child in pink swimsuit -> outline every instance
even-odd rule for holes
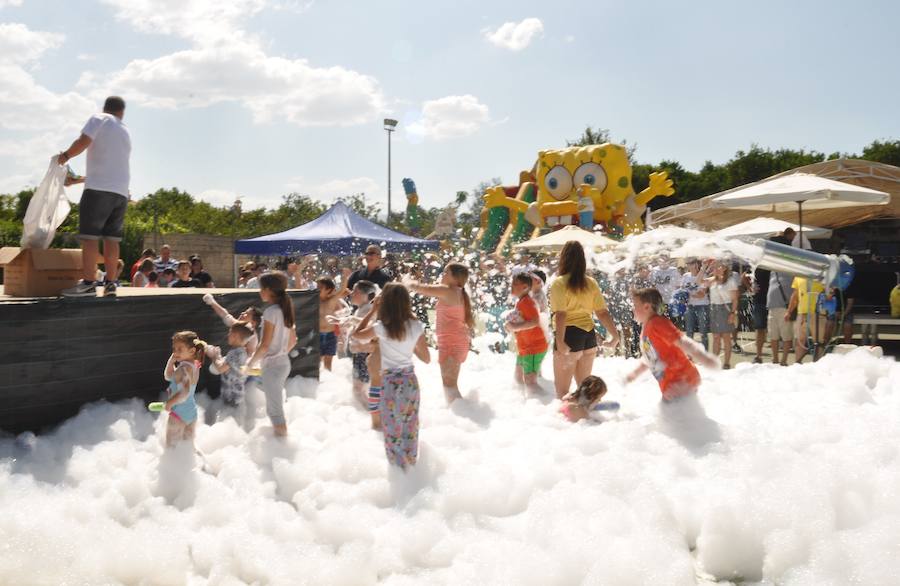
[[[469,352],[471,332],[474,325],[474,319],[470,299],[465,289],[469,274],[469,268],[460,263],[453,262],[446,265],[439,285],[430,285],[414,282],[408,284],[408,288],[413,292],[436,298],[436,334],[440,366],[446,400],[449,404],[461,396],[458,386],[459,371]]]

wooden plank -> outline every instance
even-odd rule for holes
[[[161,371],[170,352],[172,333],[186,329],[195,330],[205,341],[226,346],[227,329],[210,308],[202,302],[202,295],[210,291],[219,303],[234,315],[251,305],[262,307],[258,292],[238,289],[184,290],[160,294],[139,290],[135,295],[124,295],[108,300],[72,300],[52,298],[10,302],[0,300],[0,429],[12,432],[35,430],[55,424],[76,413],[83,404],[94,401],[139,397],[146,400],[157,398],[165,387]],[[292,376],[318,377],[318,293],[314,291],[290,291],[297,317],[296,328],[302,351],[292,359]],[[198,389],[217,393],[219,381],[204,368]]]

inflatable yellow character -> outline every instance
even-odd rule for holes
[[[499,187],[489,189],[484,196],[487,208],[506,207],[513,211],[523,213],[529,222],[539,228],[560,226],[579,223],[579,213],[591,209],[584,200],[587,195],[593,202],[593,222],[606,224],[608,228],[618,225],[626,234],[643,228],[638,216],[636,223],[632,217],[637,209],[641,214],[652,197],[670,195],[675,192],[665,172],[651,174],[649,187],[636,195],[631,184],[632,172],[626,149],[621,145],[607,143],[599,145],[592,145],[539,152],[534,170],[537,186],[537,199],[530,204],[510,197]],[[590,229],[594,226],[582,223],[582,227]]]

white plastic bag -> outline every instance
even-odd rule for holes
[[[45,249],[49,247],[55,235],[56,230],[66,218],[71,207],[64,190],[64,183],[67,173],[66,167],[58,165],[56,155],[51,158],[47,173],[30,201],[25,216],[21,244],[23,248]]]

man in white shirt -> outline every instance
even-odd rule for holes
[[[82,245],[83,279],[75,286],[63,291],[63,295],[73,297],[92,296],[96,295],[95,273],[102,239],[104,265],[107,272],[104,285],[104,295],[115,296],[118,273],[117,268],[125,214],[128,202],[130,174],[129,161],[131,149],[130,133],[122,121],[125,108],[125,101],[116,95],[106,98],[102,114],[93,115],[85,125],[79,138],[57,157],[58,164],[62,165],[87,150],[85,188],[81,198],[79,213],[79,235]]]

